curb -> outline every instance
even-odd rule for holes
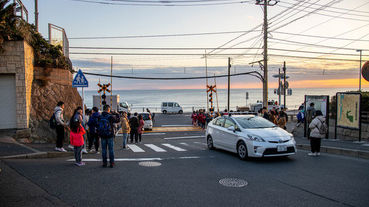
[[[67,157],[75,155],[72,153],[74,152],[37,152],[35,153],[30,153],[26,154],[14,155],[0,157],[0,159],[37,159],[48,158],[52,158]]]
[[[369,152],[367,151],[356,150],[350,149],[339,148],[333,147],[329,147],[321,146],[321,152],[331,154],[346,156],[351,157],[364,159],[368,159],[369,161]],[[296,147],[301,150],[311,150],[310,145],[302,144],[296,144]]]

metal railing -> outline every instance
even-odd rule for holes
[[[65,57],[69,58],[69,41],[68,39],[65,31],[64,28],[58,26],[50,23],[48,24],[49,42],[49,43],[55,46],[59,45],[62,47],[62,51]]]
[[[14,10],[14,15],[21,18],[27,22],[28,22],[28,11],[24,5],[23,4],[21,0],[15,0],[13,1],[15,5]]]

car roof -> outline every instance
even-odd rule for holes
[[[239,118],[237,117],[243,118],[244,117],[245,118],[254,117],[256,116],[251,114],[247,114],[245,115],[230,115],[232,116],[228,115],[223,116],[226,117],[236,117]]]

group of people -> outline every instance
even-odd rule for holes
[[[286,112],[286,108],[282,108],[281,111],[274,107],[269,111],[268,111],[266,107],[263,107],[261,112],[264,118],[270,121],[275,124],[281,128],[287,130],[286,125],[288,121],[288,116]]]
[[[217,115],[216,113],[212,113],[212,114],[208,112],[207,114],[205,111],[205,109],[199,109],[201,110],[193,111],[193,112],[191,116],[193,126],[198,126],[204,129],[205,129],[207,125],[210,121],[216,117],[217,117]]]
[[[114,161],[114,140],[117,133],[121,128],[123,135],[122,149],[127,149],[127,144],[128,134],[130,134],[130,142],[141,143],[144,123],[143,116],[136,113],[132,116],[126,112],[119,113],[112,111],[110,105],[104,105],[102,114],[100,113],[97,107],[93,107],[92,110],[86,110],[85,116],[82,115],[83,111],[82,107],[77,107],[74,112],[69,122],[64,120],[63,109],[64,111],[65,103],[60,100],[54,110],[53,116],[55,119],[56,124],[55,128],[57,135],[56,146],[55,151],[65,152],[67,151],[63,148],[63,144],[65,133],[65,129],[70,130],[70,145],[73,149],[77,166],[82,166],[86,164],[82,160],[82,152],[86,149],[85,137],[88,141],[88,151],[91,152],[99,153],[100,142],[101,140],[101,146],[103,163],[103,167],[107,167],[107,154],[109,151],[109,157],[110,167],[113,168],[115,164]]]

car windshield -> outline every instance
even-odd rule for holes
[[[147,114],[141,114],[143,118],[143,120],[150,120],[150,117],[149,116],[151,115]]]
[[[259,128],[271,128],[276,127],[276,125],[269,121],[261,117],[253,116],[247,116],[243,117],[233,117],[239,124],[242,128],[248,129]]]

